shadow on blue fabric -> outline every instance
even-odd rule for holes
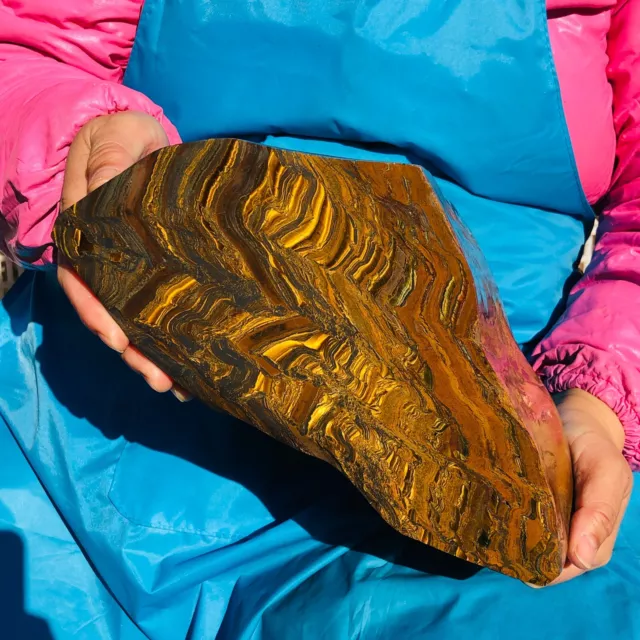
[[[201,475],[231,481],[259,499],[275,522],[294,521],[314,539],[327,545],[344,547],[422,572],[464,580],[480,571],[478,567],[398,534],[380,519],[357,490],[339,472],[328,465],[279,443],[256,429],[229,417],[221,416],[221,424],[215,424],[218,414],[196,400],[181,406],[169,395],[148,394],[150,402],[138,405],[136,419],[113,420],[113,413],[95,402],[95,389],[113,387],[115,375],[128,381],[137,388],[141,380],[123,367],[117,356],[114,370],[109,366],[100,367],[96,375],[87,376],[87,383],[78,380],[78,373],[86,368],[87,362],[105,362],[104,346],[96,339],[84,344],[82,349],[66,349],[63,356],[60,348],[76,318],[71,317],[52,322],[35,314],[34,320],[42,323],[42,341],[36,352],[42,377],[55,399],[76,417],[86,420],[111,441],[126,441],[128,445],[123,457],[132,457],[132,445],[163,454],[169,459],[179,459],[205,472]],[[375,536],[353,542],[353,534],[330,528],[310,517],[303,507],[322,495],[343,496],[336,506],[336,511],[342,511],[346,499],[355,510],[367,514],[366,522],[375,522]],[[132,461],[138,468],[132,471],[141,474],[148,470],[151,477],[164,471],[159,465],[146,467],[144,457],[134,457]],[[295,478],[297,499],[292,501],[274,488],[289,486]],[[261,471],[270,460],[278,462],[266,477]],[[117,473],[110,496],[119,489]],[[122,492],[130,492],[133,488],[125,486]],[[84,384],[91,384],[92,389],[83,389]],[[331,504],[326,515],[331,516]]]
[[[25,610],[24,567],[24,558],[25,552],[22,540],[14,533],[6,531],[0,531],[0,600],[2,607],[1,637],[7,640],[53,640],[53,636],[47,622],[41,618],[31,615]]]
[[[539,592],[491,571],[484,571],[405,538],[392,531],[339,473],[325,464],[291,450],[250,427],[195,402],[183,406],[169,395],[158,396],[82,325],[56,283],[55,273],[26,273],[0,307],[0,528],[21,537],[26,548],[25,607],[15,604],[15,590],[2,600],[2,610],[25,611],[48,620],[54,640],[209,640],[338,640],[457,639],[472,634],[475,640],[619,637],[640,638],[637,604],[640,600],[638,528],[640,503],[634,493],[611,566],[567,585]],[[521,627],[533,610],[546,613],[530,627]],[[4,635],[0,627],[1,640],[39,639],[37,635]]]

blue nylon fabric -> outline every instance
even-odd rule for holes
[[[275,442],[254,429],[213,412],[195,402],[182,406],[169,396],[157,396],[82,326],[55,281],[55,273],[26,273],[0,307],[0,560],[22,544],[25,558],[2,566],[3,640],[66,640],[215,639],[226,640],[457,639],[471,635],[479,640],[556,638],[640,638],[637,606],[640,601],[640,498],[634,492],[612,562],[604,569],[569,584],[547,590],[533,590],[512,579],[470,565],[391,532],[346,480],[331,468]],[[24,585],[16,578],[23,563]],[[94,365],[91,375],[85,374],[88,361]]]
[[[421,164],[435,176],[483,250],[502,297],[517,342],[528,343],[547,326],[552,311],[561,299],[584,237],[584,227],[593,217],[581,187],[564,118],[558,82],[551,53],[544,1],[440,0],[240,0],[146,0],[125,81],[161,105],[186,141],[223,136],[245,137],[287,148],[362,159],[390,159]]]
[[[36,630],[44,639],[131,640],[219,639],[248,640],[457,638],[640,637],[636,608],[640,598],[639,499],[634,494],[613,561],[606,569],[564,586],[538,592],[502,576],[472,567],[393,533],[335,470],[274,442],[256,430],[193,403],[181,406],[171,396],[157,396],[81,325],[50,273],[27,273],[0,306],[0,550],[23,550],[25,600],[13,607],[15,628]],[[355,157],[419,162],[429,170],[478,239],[497,281],[514,333],[523,344],[544,326],[560,299],[590,213],[578,184],[545,31],[543,3],[412,0],[276,0],[191,0],[166,2],[147,0],[126,81],[160,102],[186,139],[235,134],[290,148]]]

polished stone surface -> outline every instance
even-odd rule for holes
[[[437,197],[422,169],[414,166],[350,161],[284,151],[235,140],[215,140],[167,148],[145,159],[59,216],[55,231],[56,244],[139,349],[194,395],[300,450],[329,462],[343,472],[392,526],[403,533],[449,553],[531,583],[544,584],[557,577],[564,563],[572,490],[570,459],[555,406],[513,341],[493,286],[469,237],[455,235],[461,227],[453,211]]]

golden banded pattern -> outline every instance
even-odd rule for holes
[[[231,139],[169,147],[147,158],[61,215],[54,231],[57,245],[139,348],[190,392],[294,447],[333,464],[348,476],[392,527],[446,552],[533,583],[544,584],[558,575],[564,561],[571,494],[571,475],[568,453],[553,404],[517,348],[474,250],[467,256],[454,229],[462,229],[453,212],[441,204],[422,170],[412,166],[349,161],[282,151]]]

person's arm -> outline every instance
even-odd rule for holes
[[[0,0],[0,184],[2,191],[0,205],[0,249],[26,266],[38,267],[51,263],[53,252],[51,230],[59,209],[68,152],[72,141],[85,124],[100,116],[126,111],[136,111],[153,116],[163,127],[170,143],[180,142],[176,129],[163,117],[162,110],[142,95],[121,85],[138,23],[142,0]]]
[[[614,95],[614,119],[617,136],[616,167],[612,185],[600,219],[594,254],[584,276],[571,293],[566,312],[548,336],[543,340],[534,353],[533,364],[552,394],[580,388],[602,401],[617,415],[625,431],[624,453],[633,468],[640,469],[640,3],[634,0],[621,0],[613,15],[608,40],[609,67],[608,72]]]

